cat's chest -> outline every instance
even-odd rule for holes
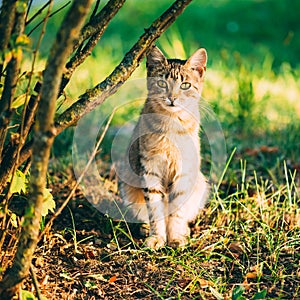
[[[141,148],[143,157],[147,157],[151,162],[152,164],[156,164],[173,172],[179,169],[183,169],[185,165],[186,166],[192,165],[193,166],[197,166],[199,162],[200,157],[200,151],[199,140],[198,135],[184,134],[179,134],[175,132],[170,132],[162,134],[152,134],[145,136],[142,147]]]

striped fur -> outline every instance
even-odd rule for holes
[[[194,220],[206,201],[208,187],[204,175],[199,171],[201,162],[199,133],[200,115],[198,109],[198,103],[200,99],[206,65],[207,56],[205,49],[199,49],[187,60],[167,59],[158,48],[154,47],[147,56],[147,80],[148,96],[131,140],[131,145],[128,150],[129,159],[132,170],[128,170],[127,180],[121,184],[121,197],[140,221],[150,223],[150,235],[146,241],[146,246],[157,249],[167,244],[176,247],[185,245],[188,241],[189,231],[188,223]],[[132,174],[140,176],[138,182],[131,180]]]

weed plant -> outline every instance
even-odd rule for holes
[[[140,290],[134,295],[153,299],[300,299],[300,190],[299,185],[300,159],[300,69],[297,61],[300,45],[299,33],[295,29],[298,25],[299,1],[207,1],[197,0],[186,11],[189,21],[182,16],[174,26],[160,38],[159,44],[169,57],[187,58],[197,47],[203,46],[208,49],[209,62],[203,96],[212,108],[221,124],[227,145],[228,163],[219,178],[212,178],[210,201],[193,226],[190,244],[183,249],[174,250],[167,247],[156,253],[143,248],[141,243],[134,238],[129,227],[107,221],[112,233],[107,253],[101,262],[104,268],[106,261],[110,260],[126,266],[127,273],[138,282]],[[58,103],[58,113],[66,109],[78,95],[99,82],[113,70],[139,32],[135,22],[143,22],[137,17],[142,14],[145,24],[167,3],[163,1],[149,0],[138,6],[134,1],[129,1],[123,9],[138,18],[121,13],[109,28],[100,46],[77,71],[64,99]],[[121,102],[128,103],[117,110],[110,129],[102,146],[100,158],[109,161],[110,149],[114,134],[119,127],[138,116],[145,94],[134,87],[126,90],[126,85],[100,108],[108,113]],[[53,150],[53,157],[63,163],[62,157],[70,155],[73,134],[71,130],[58,137]],[[209,169],[210,151],[207,139],[203,138],[202,154],[205,168]],[[99,283],[90,273],[86,280],[86,287],[94,288]],[[145,67],[141,66],[134,75],[134,79],[145,78]],[[99,121],[96,116],[91,122],[91,127]],[[129,22],[130,34],[126,30],[125,22]],[[75,229],[76,217],[72,216],[72,224]],[[101,284],[110,282],[101,278]],[[125,238],[127,243],[119,242]],[[76,235],[74,228],[74,244]]]

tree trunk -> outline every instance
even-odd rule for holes
[[[53,121],[56,107],[56,102],[59,91],[63,69],[67,59],[71,52],[73,47],[74,41],[77,38],[86,16],[89,10],[92,0],[75,0],[72,6],[66,16],[61,26],[51,50],[47,65],[45,70],[40,102],[34,132],[33,156],[30,183],[28,202],[28,206],[25,213],[23,226],[16,254],[11,268],[7,270],[0,285],[0,299],[12,299],[16,292],[19,284],[28,276],[32,257],[36,247],[40,226],[41,210],[44,197],[43,194],[46,183],[46,176],[50,151],[55,134],[56,135]]]

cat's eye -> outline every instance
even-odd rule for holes
[[[188,82],[183,82],[180,86],[180,87],[182,90],[186,90],[190,88],[191,86],[192,85]]]
[[[158,86],[162,88],[166,88],[167,86],[167,85],[166,81],[162,80],[158,80],[157,83]]]

